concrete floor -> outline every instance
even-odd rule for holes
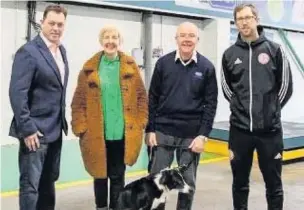
[[[231,187],[231,174],[228,160],[214,163],[211,163],[200,165],[197,182],[197,190],[192,210],[232,210]],[[287,165],[284,165],[283,172],[283,176],[285,196],[284,210],[298,210],[303,209],[304,201],[304,162],[300,162]],[[90,184],[80,186],[57,190],[57,205],[56,210],[94,210],[94,202],[92,185]],[[251,179],[251,187],[249,201],[249,210],[266,210],[266,200],[264,194],[264,184],[257,165],[254,163]],[[2,210],[18,210],[18,197],[10,197],[2,198]],[[176,194],[172,194],[169,199],[166,209],[173,210],[175,209],[176,199]]]

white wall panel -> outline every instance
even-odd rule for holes
[[[291,55],[289,51],[287,52],[289,52],[292,71],[293,80],[294,84],[293,89],[293,95],[290,101],[286,106],[283,111],[282,116],[284,120],[288,121],[304,123],[304,96],[303,92],[304,88],[304,70],[303,68],[301,73],[300,67],[296,64],[295,59],[291,59]],[[304,33],[299,33],[289,32],[288,31],[287,36],[291,44],[298,56],[301,61],[302,64],[304,64],[304,48],[301,46],[304,46]]]
[[[4,2],[1,2],[1,120],[0,124],[1,132],[1,145],[6,144],[14,144],[18,142],[15,139],[8,136],[10,124],[12,119],[12,111],[10,105],[8,92],[9,88],[9,84],[11,75],[11,68],[14,54],[19,47],[26,42],[26,31],[27,27],[26,20],[27,15],[26,6],[26,2],[16,1],[8,1]]]
[[[289,60],[292,73],[293,81],[293,94],[290,100],[282,110],[282,120],[290,122],[299,122],[304,123],[304,99],[303,95],[304,83],[304,74],[302,74],[294,59],[292,54],[280,37],[278,31],[273,29],[265,29],[265,32],[268,32],[273,35],[273,41],[274,41],[281,45]],[[296,52],[303,63],[304,63],[304,51],[299,47],[302,45],[304,38],[304,34],[297,33],[291,32],[287,32],[287,36],[291,44],[295,49]]]
[[[189,18],[183,18],[167,16],[159,15],[153,15],[153,48],[155,48],[159,47],[163,49],[163,53],[165,54],[170,52],[174,50],[176,50],[177,47],[175,38],[178,25],[182,23],[183,22],[187,21],[191,22],[195,24],[199,27],[199,36],[202,40],[203,34],[203,20],[193,20]],[[203,49],[203,43],[201,40],[198,45],[197,50],[202,53]]]

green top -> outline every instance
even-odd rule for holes
[[[124,124],[123,107],[121,91],[120,84],[120,78],[119,74],[120,70],[120,63],[118,55],[114,60],[109,60],[106,56],[102,56],[101,61],[99,65],[99,76],[101,83],[101,95],[102,93],[101,101],[103,108],[104,123],[105,135],[105,140],[119,140],[123,139],[124,133]]]

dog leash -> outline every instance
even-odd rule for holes
[[[150,145],[150,150],[149,159],[151,162],[152,158],[153,147],[164,147],[177,149],[186,150],[192,150],[187,146],[181,145],[177,145],[161,144],[156,144],[158,145],[151,147]],[[190,164],[192,164],[195,159],[197,161],[198,156],[197,156],[195,152],[191,152],[193,157],[190,159],[192,160],[188,161],[190,162],[185,165],[190,166]]]
[[[164,147],[175,148],[175,149],[179,148],[184,150],[188,150],[189,148],[190,147],[180,145],[176,145],[162,144],[158,144],[155,146],[149,146],[150,150],[149,160],[150,159],[151,161],[152,155],[152,151],[154,147]]]

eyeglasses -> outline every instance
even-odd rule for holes
[[[254,17],[255,19],[255,16],[247,16],[243,17],[240,17],[236,19],[237,20],[235,21],[239,23],[244,21],[247,22],[251,21]]]

